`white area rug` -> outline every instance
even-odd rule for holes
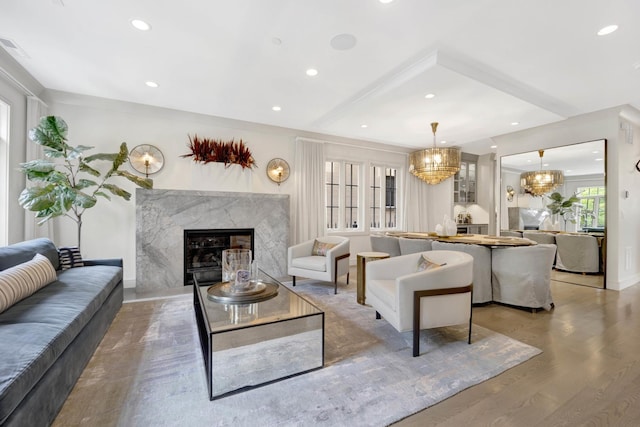
[[[333,294],[333,285],[300,281],[295,290],[325,311],[325,365],[322,369],[213,401],[208,400],[204,366],[190,297],[127,304],[120,313],[79,381],[54,425],[188,426],[384,426],[397,421],[490,378],[539,354],[540,350],[474,324],[471,346],[466,343],[467,326],[421,331],[421,356],[414,358],[411,353],[412,333],[400,334],[384,320],[376,320],[374,309],[356,304],[356,294],[340,288],[338,296]]]

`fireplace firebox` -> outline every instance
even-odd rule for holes
[[[222,251],[226,249],[251,249],[253,258],[255,258],[254,247],[254,229],[204,229],[190,230],[184,229],[184,285],[194,285],[193,273],[198,272],[202,278],[208,282],[222,280]]]

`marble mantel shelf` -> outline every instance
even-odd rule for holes
[[[183,237],[185,229],[246,228],[253,228],[255,235],[255,250],[254,257],[259,267],[275,277],[286,277],[286,254],[289,238],[289,195],[258,193],[199,191],[188,190],[136,189],[136,290],[159,290],[179,287],[183,286]]]

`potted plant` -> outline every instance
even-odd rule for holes
[[[118,153],[100,153],[87,156],[83,153],[95,147],[80,145],[74,147],[68,144],[67,139],[68,126],[62,118],[55,116],[48,116],[41,119],[38,126],[30,130],[29,135],[30,139],[44,148],[45,159],[34,160],[20,164],[20,169],[35,186],[24,188],[19,197],[19,203],[25,209],[36,212],[36,217],[42,219],[37,223],[41,224],[55,217],[67,216],[77,223],[77,242],[80,249],[81,241],[82,217],[85,210],[95,206],[99,196],[110,201],[110,194],[129,200],[132,194],[109,182],[114,177],[119,176],[125,178],[143,188],[153,188],[153,181],[147,178],[142,178],[119,168],[128,161],[128,151],[126,143],[122,142]],[[104,175],[91,164],[98,160],[111,162],[110,168]]]
[[[573,204],[580,202],[575,193],[567,199],[558,192],[553,192],[552,194],[547,196],[552,202],[546,206],[554,217],[562,216],[566,223],[567,220],[575,224],[575,216],[573,216],[574,213]],[[557,223],[557,220],[553,222]]]

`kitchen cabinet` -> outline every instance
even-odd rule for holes
[[[477,160],[479,156],[467,153],[461,153],[461,166],[459,171],[454,176],[454,188],[453,201],[457,204],[461,204],[476,203],[477,168]]]
[[[457,224],[457,234],[479,234],[488,235],[488,224]]]

